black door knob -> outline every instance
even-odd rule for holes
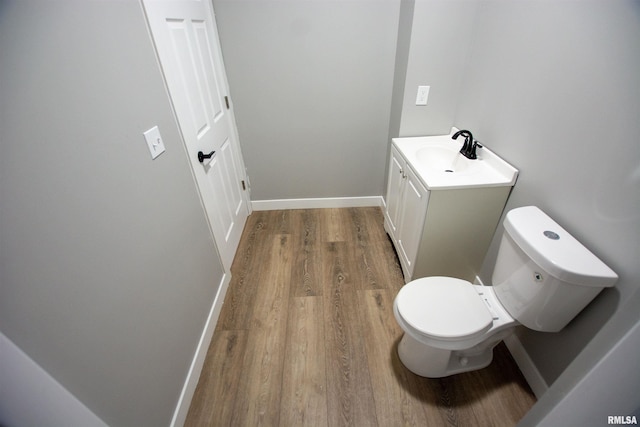
[[[199,151],[197,155],[198,155],[198,159],[201,164],[204,160],[205,159],[210,159],[215,153],[215,151],[211,151],[209,154],[205,154],[201,151]]]

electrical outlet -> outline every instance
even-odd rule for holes
[[[427,105],[430,87],[431,86],[418,86],[417,96],[416,101],[416,105],[419,106],[423,106]]]

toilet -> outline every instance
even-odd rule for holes
[[[404,334],[398,346],[398,354],[405,367],[419,376],[438,378],[486,367],[492,360],[495,345],[512,333],[517,325],[544,332],[557,332],[570,322],[603,288],[613,286],[619,276],[536,206],[528,206],[511,210],[505,217],[503,233],[492,278],[492,286],[480,286],[457,278],[437,276],[420,278],[407,283],[400,291],[394,300],[394,314]]]

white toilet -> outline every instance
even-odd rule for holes
[[[514,331],[515,326],[521,324],[531,329],[546,332],[557,332],[567,324],[605,287],[613,287],[618,277],[614,272],[536,206],[515,208],[507,213],[491,286],[474,285],[465,280],[436,276],[417,279],[405,285],[398,294],[394,303],[394,314],[404,333],[398,348],[398,354],[403,364],[415,374],[426,377],[437,378],[486,367],[492,360],[494,346]]]

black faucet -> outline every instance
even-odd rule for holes
[[[478,147],[483,147],[478,142],[474,140],[471,132],[467,130],[460,130],[453,135],[452,139],[456,140],[460,135],[464,136],[465,140],[462,147],[460,151],[461,154],[470,159],[477,159],[477,155],[476,151]]]

